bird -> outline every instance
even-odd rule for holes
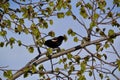
[[[50,48],[57,48],[61,45],[63,40],[64,40],[64,36],[60,36],[50,39],[46,40],[44,44],[45,45]]]

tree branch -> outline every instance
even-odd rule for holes
[[[76,46],[61,52],[55,54],[51,56],[52,59],[55,58],[59,57],[68,53],[73,52],[80,49],[93,44],[104,41],[111,38],[111,37],[103,37],[101,38],[90,42],[84,43],[86,44],[78,45]],[[32,65],[28,65],[24,67],[18,71],[14,74],[13,73],[13,77],[10,79],[7,80],[14,80],[23,74],[24,74],[25,70],[23,70],[27,68],[30,69],[32,68]],[[36,66],[41,63],[46,61],[50,59],[48,57],[44,57],[42,58],[41,58],[37,60],[34,62],[36,65]],[[112,36],[113,37],[120,36],[120,32],[116,33]]]

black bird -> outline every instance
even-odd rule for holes
[[[52,39],[46,40],[44,44],[49,47],[52,48],[58,48],[61,44],[64,39],[64,37],[63,36],[60,36],[56,37]]]

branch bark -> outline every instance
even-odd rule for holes
[[[84,43],[86,44],[78,45],[76,46],[66,50],[58,53],[51,56],[52,59],[55,58],[59,57],[68,53],[73,52],[80,49],[93,44],[104,41],[108,39],[110,39],[110,37],[103,37],[101,38],[90,42]],[[14,74],[13,75],[12,79],[7,79],[10,80],[14,80],[19,77],[23,74],[24,74],[25,70],[23,70],[27,68],[31,69],[32,67],[32,65],[28,65],[19,70]],[[44,57],[42,58],[41,58],[35,61],[36,66],[43,62],[47,61],[48,60],[50,59],[48,57]],[[111,37],[113,37],[120,36],[120,32],[116,33]]]

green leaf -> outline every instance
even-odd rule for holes
[[[114,35],[115,34],[114,30],[110,29],[108,32],[108,36],[110,37]]]
[[[107,55],[105,54],[103,54],[103,56],[105,59],[106,60],[107,59]]]
[[[103,74],[101,73],[99,73],[99,76],[102,80],[103,78]]]
[[[66,35],[64,35],[64,41],[66,42],[68,39]]]
[[[31,54],[32,53],[34,52],[34,48],[33,47],[29,47],[28,50]]]
[[[72,54],[68,53],[67,56],[68,59],[71,59],[73,57]]]
[[[70,69],[68,72],[68,75],[71,75],[72,71]]]
[[[106,5],[106,1],[104,0],[105,1],[100,1],[98,2],[98,6],[102,11],[104,9]]]
[[[5,75],[3,76],[9,79],[12,78],[13,75],[11,70],[6,70],[8,71],[4,71],[3,75]]]
[[[62,13],[57,13],[57,17],[60,18],[64,18],[64,13],[60,12]]]
[[[62,62],[65,63],[67,60],[67,58],[63,58]]]
[[[99,14],[95,13],[93,16],[93,20],[97,20],[99,18]]]
[[[65,14],[68,16],[72,15],[71,11],[69,9]]]
[[[116,13],[116,16],[120,17],[120,13]]]
[[[55,68],[55,71],[58,72],[59,72],[60,69],[59,68]]]
[[[7,31],[3,30],[1,31],[0,32],[0,36],[5,36],[7,33]]]
[[[52,1],[50,2],[49,3],[50,6],[54,6],[54,2]]]
[[[73,31],[71,28],[67,31],[68,35],[75,36],[77,34],[74,32]]]
[[[16,43],[15,42],[15,38],[11,37],[9,40],[10,44]]]
[[[80,14],[83,18],[87,18],[88,16],[88,15],[84,7],[81,7],[80,10]]]
[[[68,67],[68,65],[66,64],[64,64],[64,69],[67,69]]]
[[[27,34],[29,33],[29,30],[26,28],[24,28],[23,31],[26,35]]]
[[[33,72],[31,73],[35,73],[37,70],[35,65],[32,65],[31,71]]]
[[[87,9],[92,9],[92,7],[90,3],[85,4],[85,7],[89,8]]]
[[[101,43],[96,43],[96,51],[100,51],[99,50],[101,46]]]
[[[113,13],[111,12],[109,12],[108,15],[108,17],[113,17]]]
[[[4,46],[4,42],[0,42],[0,47],[3,47]]]
[[[104,47],[106,48],[106,49],[110,47],[108,43],[105,43]]]
[[[83,61],[83,63],[82,61],[80,65],[81,69],[81,73],[84,73],[86,69],[86,62]]]
[[[19,19],[19,22],[21,25],[24,24],[24,20],[23,19]]]
[[[47,52],[46,56],[48,57],[53,53],[53,49],[51,48],[47,48]]]
[[[98,28],[96,28],[96,32],[99,32],[101,30]]]
[[[81,56],[75,55],[74,58],[77,63],[79,63],[81,58],[79,57]]]
[[[28,77],[29,73],[27,72],[26,71],[23,75],[24,78]]]
[[[19,25],[18,24],[17,29],[20,33],[22,31],[22,27],[23,26]]]
[[[41,64],[38,69],[40,70],[38,71],[43,71],[44,70],[44,66]]]
[[[90,29],[91,29],[97,25],[96,22],[92,21],[90,24]]]
[[[22,44],[20,40],[17,41],[18,45],[19,46],[23,45]]]
[[[87,62],[90,58],[90,56],[86,56],[85,58],[84,56],[84,60]]]
[[[99,34],[104,37],[106,36],[104,32],[102,31],[100,31]]]
[[[113,4],[116,4],[118,8],[119,6],[120,8],[120,0],[113,0]]]
[[[50,25],[53,25],[53,20],[51,20],[49,21]]]
[[[43,28],[47,28],[46,29],[48,28],[48,24],[45,20],[43,23]]]
[[[74,37],[74,42],[78,42],[79,41],[78,37]]]
[[[117,59],[116,64],[118,65],[118,69],[120,72],[120,60]]]
[[[89,71],[89,76],[91,77],[93,75],[92,71]]]
[[[71,28],[70,28],[67,32],[69,36],[73,31]]]
[[[70,68],[71,71],[73,72],[75,69],[74,65],[71,65]]]
[[[10,16],[13,21],[17,16],[15,14],[11,14]]]
[[[52,31],[51,30],[48,34],[49,36],[54,37],[55,37],[55,33]]]
[[[102,55],[101,56],[98,52],[98,54],[96,54],[97,58],[101,59]]]
[[[84,75],[80,75],[78,79],[79,80],[86,80],[85,76]]]
[[[80,1],[76,3],[76,7],[79,7],[82,3]]]

